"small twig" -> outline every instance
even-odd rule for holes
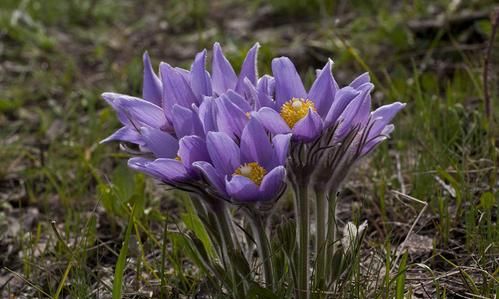
[[[396,162],[397,178],[399,182],[401,190],[402,193],[405,194],[407,193],[406,190],[403,177],[402,175],[400,158],[400,154],[397,152],[395,155]]]
[[[392,193],[399,195],[405,198],[419,203],[424,205],[424,206],[416,218],[412,225],[403,242],[398,246],[396,252],[395,250],[396,258],[393,264],[396,266],[401,255],[398,249],[400,248],[403,249],[414,229],[416,224],[417,224],[428,206],[428,203],[408,195],[392,189]]]

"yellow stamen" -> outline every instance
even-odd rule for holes
[[[265,169],[256,162],[252,162],[248,163],[245,163],[235,170],[234,175],[241,175],[246,177],[253,181],[256,185],[260,185],[263,179],[263,178],[267,172]]]
[[[181,157],[178,155],[176,155],[175,160],[180,161],[181,161]]]
[[[297,98],[293,98],[285,103],[281,108],[280,114],[282,118],[283,118],[290,128],[293,128],[296,123],[307,115],[309,108],[316,112],[317,111],[314,104],[311,100],[307,99]]]

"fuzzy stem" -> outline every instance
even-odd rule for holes
[[[220,234],[222,254],[221,258],[224,263],[225,267],[230,274],[232,279],[234,296],[240,297],[241,295],[245,293],[244,288],[241,282],[241,278],[234,267],[238,264],[231,262],[234,256],[238,247],[234,238],[233,229],[231,223],[227,206],[222,202],[218,202],[210,206],[216,216],[215,219]]]
[[[316,211],[316,236],[315,241],[316,263],[316,269],[315,274],[317,286],[321,288],[325,285],[325,275],[327,263],[326,262],[327,245],[326,240],[326,233],[328,214],[328,203],[325,192],[323,188],[315,187]]]
[[[326,253],[327,251],[326,258],[325,262],[329,264],[329,259],[332,259],[335,253],[336,241],[337,236],[336,227],[336,202],[337,197],[336,195],[337,191],[335,189],[329,192],[328,205],[328,210],[327,233],[327,237],[326,239],[328,244],[326,247]],[[328,278],[332,272],[331,270],[327,274]]]
[[[309,299],[309,289],[308,285],[309,277],[309,213],[308,187],[307,184],[309,180],[304,180],[296,185],[295,196],[295,201],[297,225],[298,255],[298,263],[297,274],[298,278],[297,285],[297,299]]]
[[[274,291],[276,288],[274,279],[273,266],[272,262],[271,253],[272,253],[270,243],[266,233],[266,217],[255,211],[251,210],[249,213],[250,222],[255,236],[258,252],[262,262],[264,273],[264,281],[266,286],[271,286]]]

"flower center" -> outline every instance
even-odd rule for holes
[[[309,109],[316,111],[315,105],[312,101],[308,99],[298,98],[293,98],[286,102],[281,108],[280,114],[282,118],[283,118],[290,128],[293,128],[296,123],[307,115]]]
[[[252,162],[248,163],[245,163],[235,170],[234,175],[241,175],[246,177],[253,181],[256,185],[260,185],[263,179],[263,178],[267,172],[265,169],[256,162]]]

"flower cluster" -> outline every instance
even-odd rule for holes
[[[155,73],[147,53],[143,56],[144,66],[142,98],[113,93],[103,93],[103,97],[116,111],[122,127],[103,141],[120,141],[128,145],[133,144],[137,150],[128,149],[135,155],[128,163],[131,168],[143,172],[177,188],[239,203],[270,201],[278,199],[286,184],[286,165],[289,160],[288,172],[298,172],[311,166],[310,176],[325,185],[332,184],[331,180],[338,180],[356,160],[369,152],[393,131],[392,118],[405,105],[398,102],[379,108],[371,113],[370,93],[373,87],[367,74],[363,74],[347,86],[340,88],[332,75],[332,61],[328,61],[324,68],[317,73],[317,78],[307,92],[292,62],[286,57],[275,58],[272,62],[272,76],[266,75],[259,77],[257,71],[258,43],[249,50],[238,76],[224,55],[219,44],[214,43],[211,73],[206,70],[207,50],[197,54],[189,71],[160,62],[159,73]]]
[[[367,73],[359,76],[348,85],[341,88],[333,77],[331,60],[318,72],[315,80],[307,92],[293,63],[286,57],[275,58],[272,62],[272,75],[257,76],[258,43],[249,50],[238,75],[225,57],[219,44],[214,43],[210,74],[206,68],[207,50],[197,54],[189,71],[160,62],[158,74],[154,71],[147,53],[144,54],[144,70],[142,98],[113,93],[104,93],[103,97],[117,113],[118,118],[123,126],[102,142],[120,141],[125,149],[134,156],[127,162],[131,168],[149,175],[173,187],[190,192],[196,205],[196,212],[203,223],[210,228],[210,239],[216,246],[218,255],[212,259],[203,254],[194,240],[186,240],[186,244],[192,244],[191,251],[198,251],[196,260],[201,259],[200,268],[206,269],[208,275],[214,275],[235,298],[244,297],[251,283],[241,285],[240,282],[263,277],[264,286],[275,289],[285,272],[273,271],[280,259],[274,260],[269,232],[266,228],[267,214],[260,208],[271,205],[281,196],[289,182],[293,189],[295,202],[296,238],[286,238],[293,244],[280,247],[291,260],[279,267],[291,269],[292,284],[297,298],[309,298],[311,285],[327,291],[339,272],[349,273],[344,266],[330,267],[333,261],[350,259],[356,247],[348,244],[360,244],[362,227],[357,230],[342,253],[335,248],[340,242],[336,238],[335,195],[340,185],[354,164],[389,136],[393,130],[392,119],[406,105],[398,101],[371,111],[371,93],[373,86]],[[258,276],[249,272],[252,254],[244,253],[242,242],[235,231],[227,202],[240,205],[250,225],[263,269]],[[316,223],[315,238],[310,238],[310,215],[314,215]],[[316,264],[314,283],[310,282],[310,265],[313,256]],[[315,211],[309,208],[310,199],[315,198]],[[314,251],[309,251],[311,240],[315,242]],[[232,277],[230,283],[224,277]]]

